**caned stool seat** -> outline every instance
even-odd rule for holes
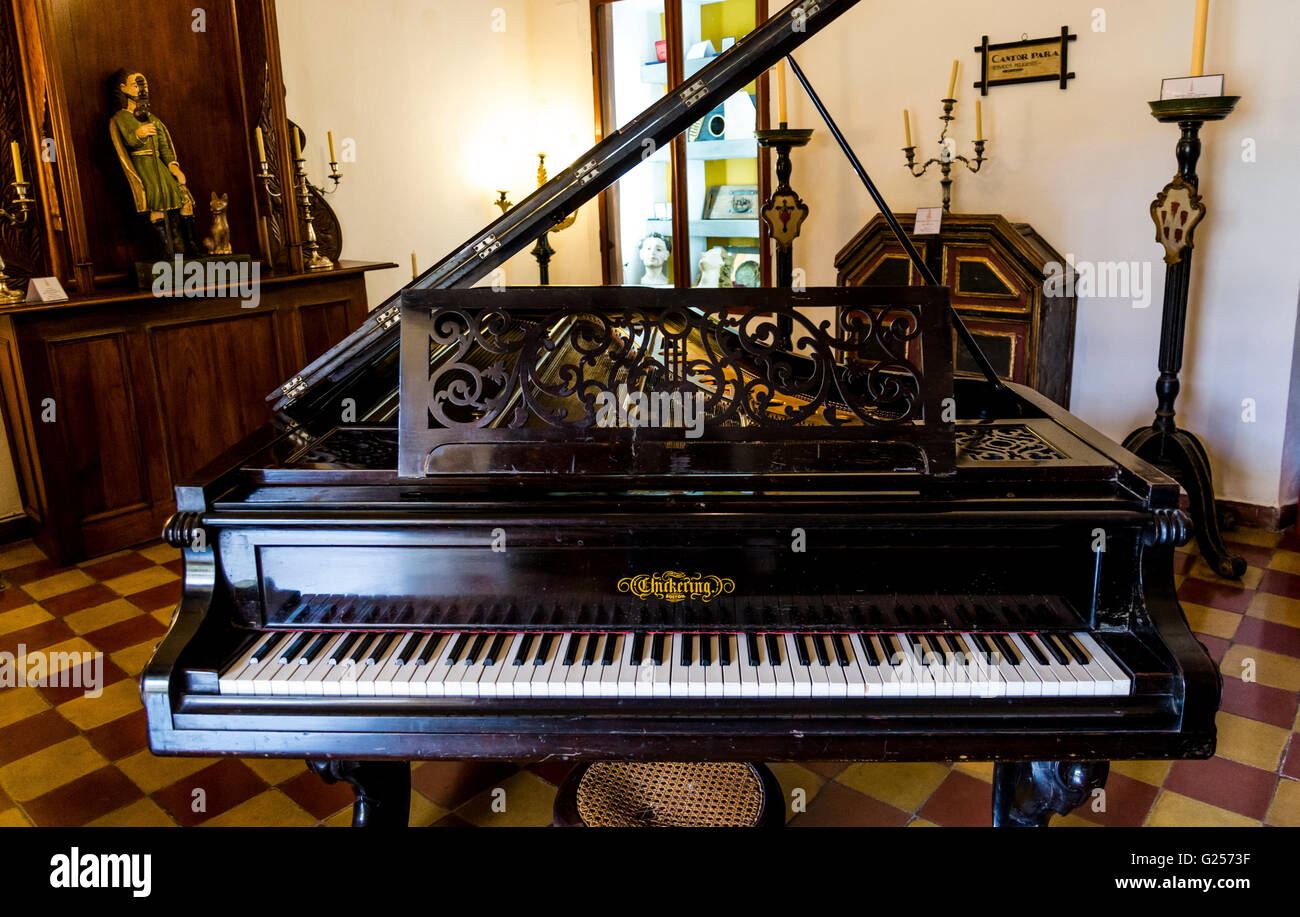
[[[566,826],[607,827],[769,827],[783,824],[784,806],[780,788],[770,770],[761,764],[725,762],[636,762],[614,761],[578,765],[565,780],[555,799],[555,824]]]

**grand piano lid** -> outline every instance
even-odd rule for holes
[[[855,5],[859,0],[796,0],[716,57],[684,85],[679,85],[622,128],[608,136],[547,183],[373,310],[362,326],[282,384],[267,397],[277,411],[312,402],[363,369],[380,354],[397,345],[401,293],[410,290],[468,287],[537,239],[544,232],[641,162],[646,149],[662,146],[697,120],[709,104],[703,100],[730,97]]]

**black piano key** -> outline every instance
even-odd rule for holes
[[[1022,641],[1029,650],[1035,661],[1042,665],[1049,665],[1049,660],[1042,649],[1034,638],[1034,634],[1022,634]]]
[[[1070,658],[1068,654],[1060,644],[1055,635],[1049,634],[1040,636],[1040,641],[1060,665],[1068,665]]]
[[[782,641],[780,635],[774,634],[768,634],[766,637],[769,664],[776,666],[783,663]]]
[[[712,649],[711,645],[712,635],[706,634],[699,635],[699,657],[701,666],[709,667],[712,663]]]
[[[606,635],[606,640],[601,660],[601,666],[607,666],[613,664],[617,657],[619,639],[619,635],[615,633],[610,633]]]
[[[531,648],[536,638],[535,634],[529,633],[524,636],[520,643],[512,665],[523,665],[529,658]]]
[[[392,662],[399,666],[405,665],[412,657],[412,655],[425,635],[418,633],[405,634],[405,640],[399,646],[393,657]]]
[[[390,632],[384,635],[379,639],[374,642],[365,660],[365,665],[374,665],[381,661],[386,653],[398,636],[397,633]]]
[[[475,663],[489,641],[490,635],[480,633],[474,639],[468,652],[463,660],[466,665],[471,665]]]
[[[275,652],[271,656],[282,664],[289,663],[308,636],[307,632],[287,634],[284,641],[280,643]]]
[[[851,655],[849,648],[846,644],[843,634],[836,634],[831,637],[831,641],[837,657],[838,664],[842,667],[846,667],[850,665]]]
[[[469,634],[463,632],[456,635],[453,642],[446,661],[448,665],[454,665],[458,663],[470,643],[471,638]]]
[[[358,632],[349,634],[341,641],[336,646],[334,650],[329,657],[332,664],[341,662],[355,645],[364,635]]]
[[[1087,665],[1091,663],[1092,659],[1091,655],[1081,643],[1076,638],[1074,634],[1065,634],[1062,638],[1063,642],[1069,650],[1077,662],[1082,665]]]
[[[896,635],[892,634],[880,634],[879,639],[887,655],[886,661],[892,666],[898,666],[903,658],[903,654],[901,644]]]
[[[346,660],[356,664],[364,657],[367,647],[373,642],[372,635],[368,634],[361,634],[359,639],[352,650],[348,655]]]
[[[689,667],[693,656],[692,643],[694,635],[690,634],[682,634],[680,642],[681,646],[680,659],[680,664],[684,667]]]
[[[310,664],[315,663],[318,659],[320,654],[334,635],[329,633],[317,634],[315,639],[301,655],[299,659],[300,664]]]
[[[582,639],[583,635],[574,633],[570,635],[563,658],[562,665],[566,666],[572,666],[576,660],[579,645]]]
[[[666,659],[665,654],[665,650],[666,634],[661,632],[655,634],[652,639],[651,660],[654,665],[663,665]]]
[[[798,634],[794,636],[794,641],[796,652],[796,657],[800,665],[806,667],[810,665],[810,654],[809,637],[805,634]]]
[[[752,666],[758,666],[760,662],[759,655],[759,647],[756,635],[752,631],[746,633],[746,638],[748,651],[749,663]]]
[[[501,651],[503,648],[508,635],[500,633],[495,635],[490,644],[482,661],[483,665],[489,667],[494,666],[500,657]]]
[[[582,661],[582,666],[590,666],[595,660],[600,640],[602,635],[594,633],[588,635]],[[605,635],[610,643],[613,639],[613,635]]]
[[[1003,657],[1011,664],[1017,666],[1021,665],[1022,661],[1021,657],[1012,641],[1005,634],[993,634],[992,638],[995,644],[1001,652]]]
[[[640,665],[644,656],[645,646],[645,634],[642,632],[636,632],[633,637],[630,659],[631,664],[635,666]]]
[[[719,661],[720,665],[725,666],[731,665],[732,657],[732,642],[733,635],[729,634],[723,634],[719,636]]]
[[[538,642],[538,647],[537,652],[533,660],[534,665],[539,666],[546,662],[555,639],[556,635],[548,632],[543,634]]]
[[[824,667],[829,665],[829,658],[822,635],[813,635],[811,639],[812,644],[817,661],[817,664]]]
[[[859,642],[863,649],[867,661],[870,666],[880,666],[880,658],[877,653],[870,634],[864,633],[858,633]]]
[[[980,651],[988,658],[991,658],[994,654],[999,652],[984,633],[974,632],[972,637]]]
[[[250,656],[248,660],[248,665],[256,664],[264,661],[267,657],[267,653],[272,649],[274,645],[284,638],[280,632],[268,632],[261,637],[256,648]]]

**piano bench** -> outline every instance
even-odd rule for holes
[[[785,810],[782,791],[773,773],[762,763],[654,762],[609,761],[580,764],[572,770],[559,789],[554,806],[554,826],[569,827],[783,827]]]

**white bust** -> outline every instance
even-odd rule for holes
[[[671,283],[666,274],[666,267],[669,256],[669,250],[667,242],[661,235],[653,233],[643,239],[640,250],[640,258],[645,270],[640,282],[641,285],[656,286],[667,286]]]
[[[726,249],[720,246],[716,246],[705,251],[701,256],[699,263],[700,270],[699,279],[695,286],[699,288],[718,288],[723,286],[723,276],[727,253]]]

